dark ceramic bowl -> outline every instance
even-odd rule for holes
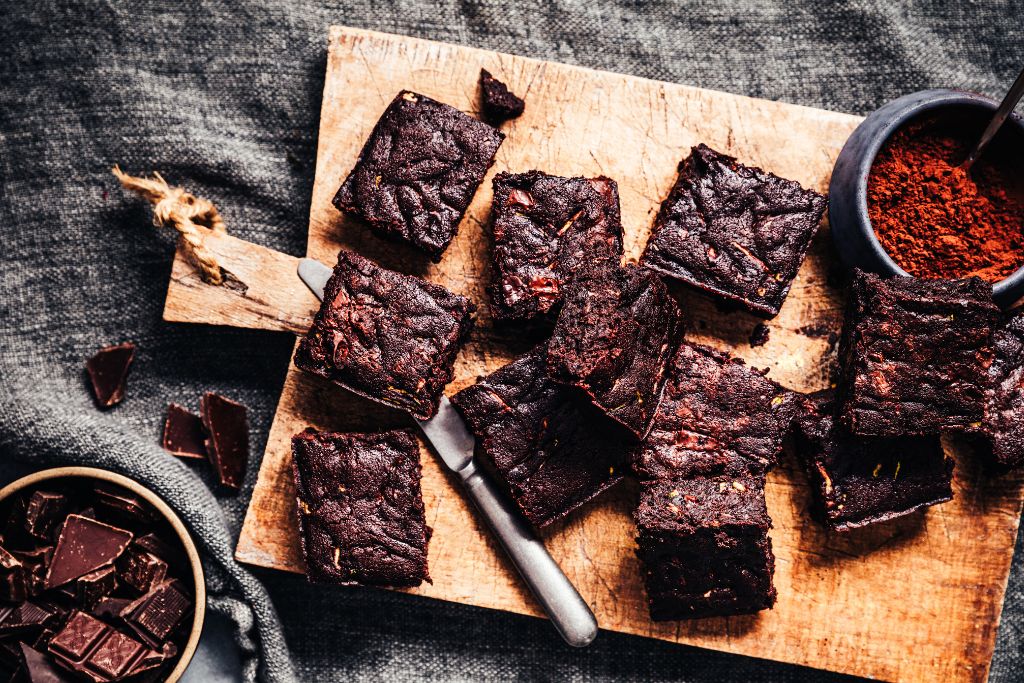
[[[855,130],[843,147],[833,171],[829,191],[829,218],[833,239],[841,258],[847,266],[885,275],[910,276],[885,251],[877,238],[868,216],[867,197],[868,174],[878,151],[890,136],[907,122],[927,112],[946,112],[976,115],[979,121],[978,135],[998,103],[986,97],[973,93],[944,89],[933,89],[906,95],[890,102],[868,116]],[[1014,273],[993,285],[993,297],[1000,306],[1008,307],[1024,295],[1024,263]],[[1021,143],[1021,155],[1024,156],[1024,121],[1018,116],[1012,116],[1004,125],[1001,137],[1008,127],[1015,127],[1011,138]]]

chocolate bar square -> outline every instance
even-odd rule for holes
[[[616,182],[607,178],[567,178],[532,171],[520,174],[500,173],[493,180],[494,198],[492,208],[493,254],[493,282],[490,289],[495,320],[528,320],[557,312],[567,287],[577,272],[618,265],[623,254],[623,238]]]
[[[339,210],[362,217],[378,235],[406,242],[424,251],[436,262],[455,236],[460,221],[491,164],[504,134],[450,106],[411,91],[402,91],[392,101],[371,132],[354,167],[334,197],[333,203]]]
[[[777,315],[808,250],[826,207],[825,197],[759,168],[746,166],[701,144],[691,150],[691,154],[680,163],[675,184],[661,207],[640,263],[702,291],[738,304],[755,314],[769,318]]]
[[[599,412],[589,401],[574,390],[551,380],[546,373],[546,347],[540,346],[453,396],[451,400],[476,437],[476,452],[506,487],[524,515],[537,527],[542,527],[562,518],[619,481],[623,475],[631,440],[627,432]]]
[[[963,280],[920,280],[908,277],[881,278],[858,270],[852,282],[840,348],[841,375],[841,415],[844,426],[855,434],[871,436],[927,435],[949,428],[965,428],[984,419],[987,375],[993,356],[992,333],[1001,315],[992,300],[991,285],[976,277]]]
[[[292,439],[293,469],[296,487],[298,519],[308,578],[317,582],[387,586],[417,586],[424,580],[430,581],[427,564],[427,548],[431,531],[426,524],[420,484],[421,473],[419,442],[410,430],[395,430],[377,433],[326,433],[308,429]]]
[[[328,379],[356,394],[408,411],[421,420],[435,415],[444,388],[452,379],[455,359],[460,347],[472,328],[475,306],[466,298],[452,293],[441,286],[383,268],[352,252],[342,250],[332,276],[326,285],[324,299],[311,328],[296,350],[295,364],[299,368]]]

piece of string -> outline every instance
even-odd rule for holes
[[[153,206],[154,216],[154,225],[158,227],[169,226],[177,230],[185,254],[199,270],[203,280],[209,284],[220,285],[225,282],[225,274],[210,250],[206,248],[200,226],[225,234],[226,228],[216,207],[208,200],[194,196],[183,188],[170,186],[159,173],[153,172],[153,178],[134,177],[125,173],[116,165],[111,170],[124,188],[132,191],[149,200]]]

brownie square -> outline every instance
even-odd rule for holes
[[[377,433],[327,433],[309,429],[292,438],[293,469],[300,536],[309,580],[316,582],[386,586],[417,586],[424,580],[430,581],[427,564],[427,548],[431,531],[426,524],[420,484],[421,472],[418,440],[410,430],[395,430]]]
[[[546,369],[546,348],[542,345],[450,398],[475,435],[477,453],[503,483],[527,519],[539,528],[562,518],[619,481],[626,467],[631,440],[628,432],[610,420],[575,390],[555,382],[548,377]]]
[[[567,178],[532,171],[521,174],[499,173],[493,181],[494,199],[492,208],[494,281],[490,289],[495,320],[527,320],[557,312],[569,283],[576,273],[619,264],[623,251],[623,235],[616,182],[606,178]]]
[[[986,380],[993,353],[991,338],[999,319],[999,310],[992,301],[991,286],[977,277],[963,280],[920,280],[908,277],[883,278],[857,270],[851,286],[840,350],[842,419],[845,427],[855,434],[873,436],[923,435],[936,433],[945,428],[963,428],[984,418]]]
[[[946,457],[938,436],[862,437],[848,434],[834,419],[834,403],[832,392],[820,392],[806,397],[803,411],[796,417],[796,451],[807,472],[813,491],[815,515],[830,529],[843,531],[900,517],[929,506],[951,500],[953,461]]]
[[[640,263],[705,292],[737,303],[753,313],[765,317],[774,317],[779,311],[817,230],[827,204],[823,196],[758,168],[746,166],[701,144],[691,150],[691,155],[680,163],[676,183],[661,207]]]
[[[354,167],[334,197],[333,203],[340,210],[361,217],[381,236],[407,242],[424,251],[436,262],[455,236],[460,221],[491,164],[504,135],[485,123],[479,121],[450,106],[411,91],[401,91],[378,121],[366,142]]]
[[[744,475],[737,477],[699,477],[692,479],[666,479],[641,484],[640,505],[634,515],[638,530],[638,555],[641,560],[651,616],[655,621],[747,614],[770,608],[777,598],[773,583],[774,557],[767,531],[771,526],[764,500],[764,479],[759,476]]]
[[[548,345],[548,371],[556,381],[582,389],[600,409],[641,438],[646,435],[658,405],[664,384],[666,367],[683,333],[680,310],[663,283],[653,272],[632,265],[599,270],[575,280],[567,295]]]
[[[420,420],[435,415],[444,387],[452,380],[454,362],[460,347],[472,329],[475,306],[466,298],[452,293],[441,286],[383,268],[352,252],[342,250],[332,276],[325,287],[324,299],[309,331],[296,350],[295,363],[298,368],[331,380],[348,390],[376,401],[409,411]]]
[[[633,455],[633,468],[642,479],[727,475],[763,474],[776,463],[797,407],[796,395],[769,380],[763,372],[749,367],[741,360],[708,348],[683,342],[671,363],[665,389],[650,431]]]

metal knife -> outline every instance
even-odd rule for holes
[[[429,419],[417,421],[423,433],[445,466],[459,478],[466,494],[473,502],[556,629],[568,644],[575,647],[586,647],[597,635],[598,625],[590,608],[547,551],[526,520],[517,512],[491,479],[474,462],[474,438],[446,396],[442,397],[437,415]],[[322,302],[326,284],[332,273],[332,269],[313,259],[305,258],[299,261],[298,276]]]

